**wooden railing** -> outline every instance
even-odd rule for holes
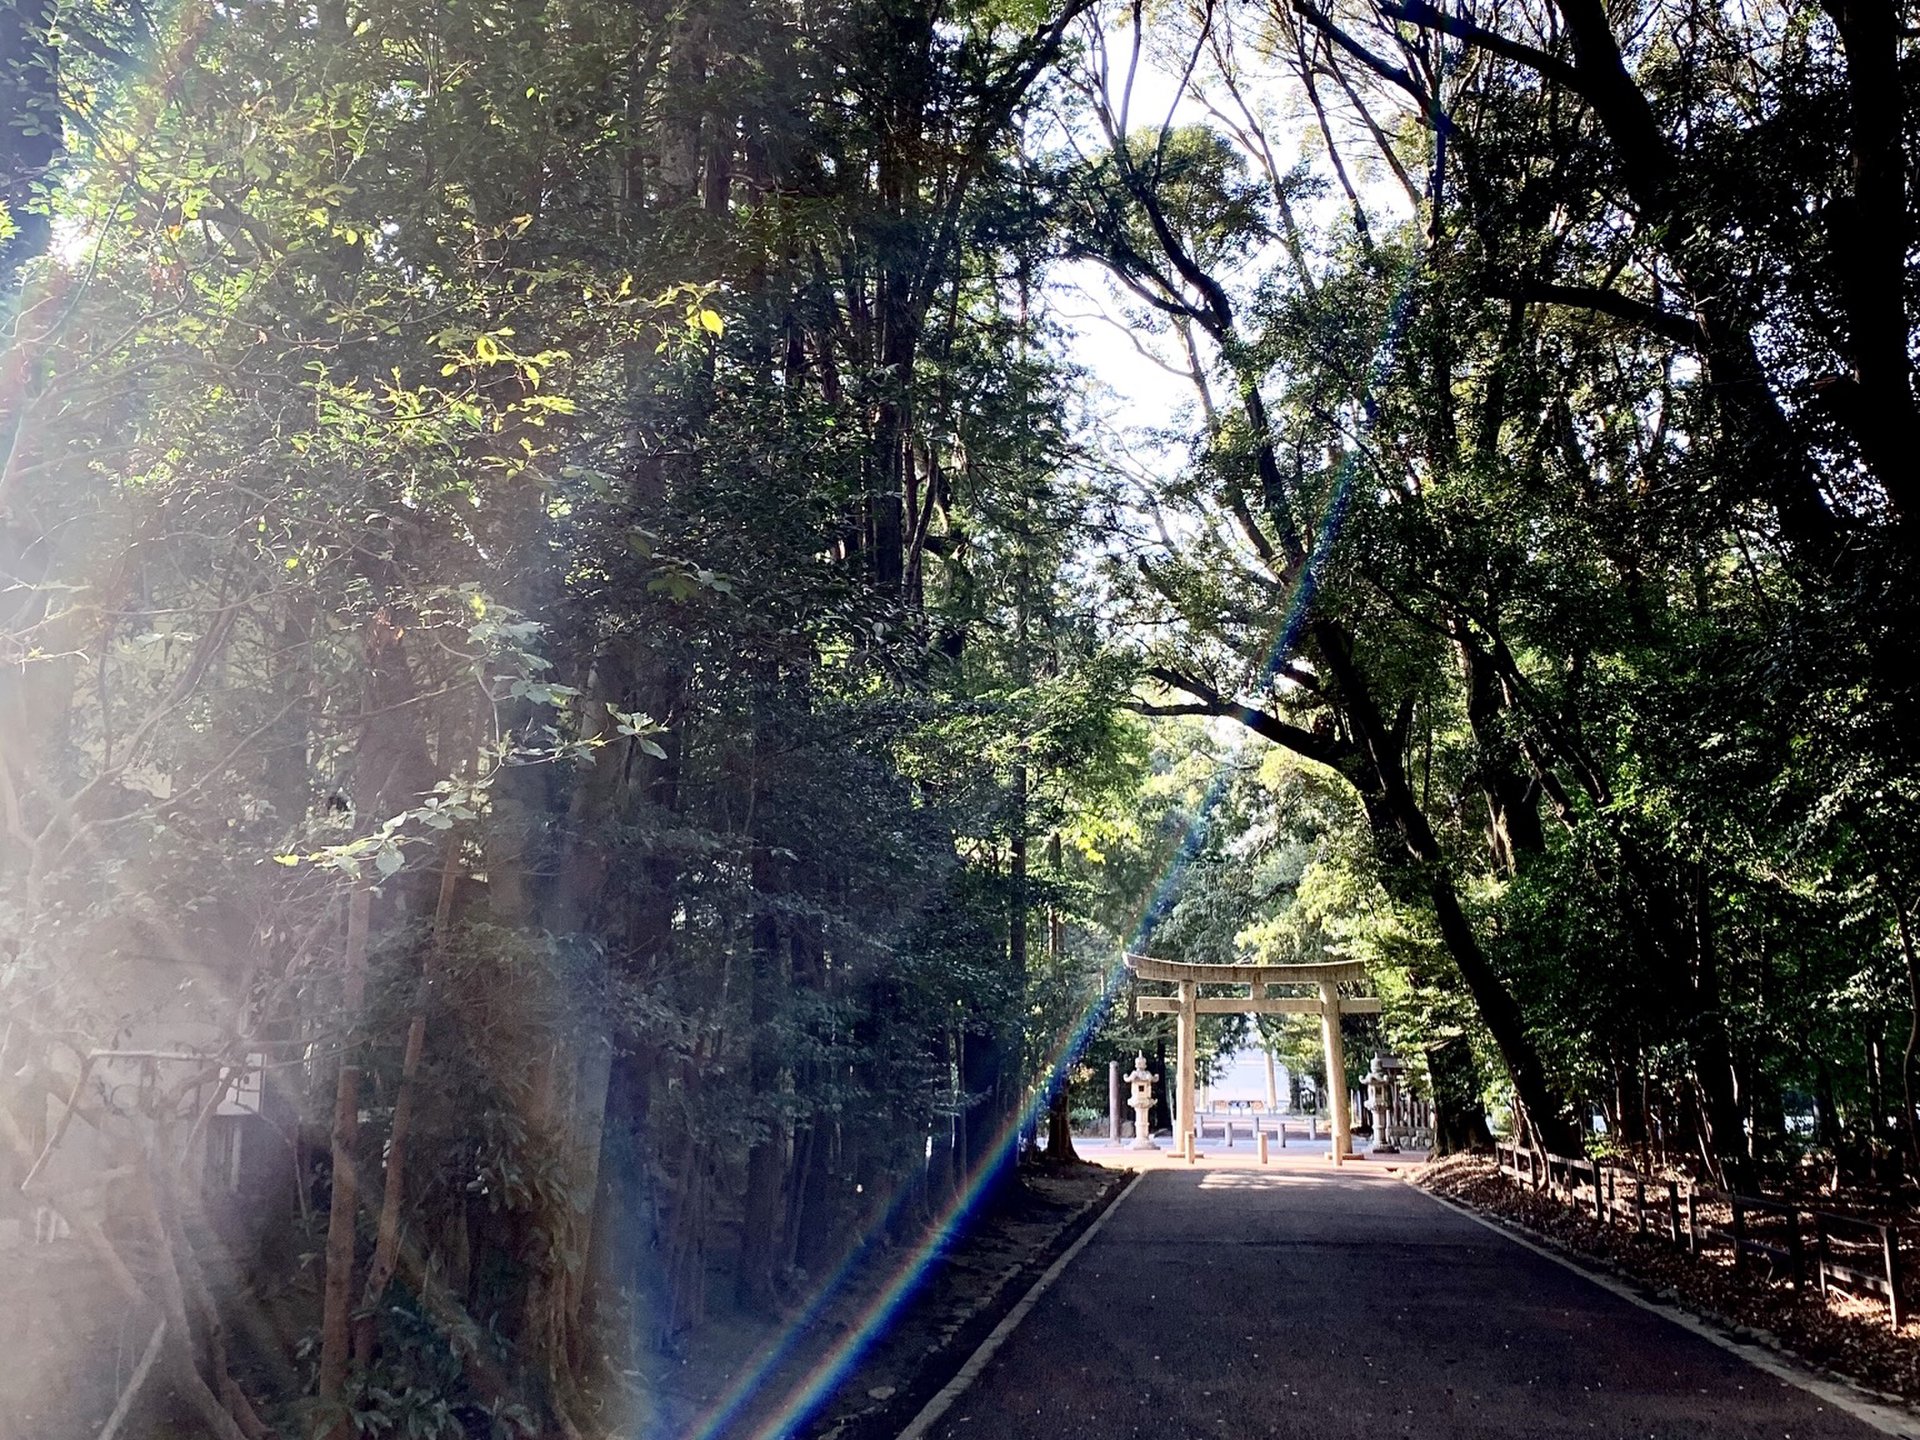
[[[1641,1236],[1658,1236],[1695,1254],[1716,1243],[1730,1247],[1733,1269],[1739,1274],[1754,1255],[1766,1259],[1775,1274],[1784,1272],[1796,1290],[1812,1282],[1823,1296],[1833,1287],[1874,1295],[1886,1301],[1891,1325],[1898,1330],[1905,1318],[1898,1233],[1894,1225],[1820,1210],[1768,1198],[1712,1190],[1675,1180],[1652,1180],[1595,1160],[1560,1156],[1513,1146],[1495,1145],[1498,1173],[1536,1191],[1556,1193],[1600,1223],[1630,1223]],[[1700,1214],[1702,1205],[1727,1207],[1729,1224],[1714,1224]]]

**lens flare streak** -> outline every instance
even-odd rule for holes
[[[785,1395],[777,1410],[754,1426],[752,1440],[787,1440],[798,1433],[857,1368],[915,1295],[1010,1159],[1012,1150],[1109,1010],[1126,978],[1124,954],[1142,948],[1205,836],[1207,825],[1234,768],[1231,756],[1216,768],[1174,851],[1144,906],[1130,942],[1108,963],[1099,989],[1047,1058],[1046,1081],[997,1133],[984,1161],[923,1232],[841,1338]],[[1315,533],[1315,540],[1267,645],[1255,694],[1269,684],[1298,644],[1324,571],[1349,511],[1359,460],[1357,445],[1344,455]],[[858,1245],[780,1338],[710,1409],[688,1440],[716,1440],[746,1415],[772,1376],[789,1359],[845,1287],[867,1249]],[[1376,383],[1390,362],[1410,310],[1412,280],[1420,259],[1416,252],[1407,263],[1382,327],[1370,380]],[[911,1194],[899,1197],[869,1231],[868,1240],[886,1231]]]

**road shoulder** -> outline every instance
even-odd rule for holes
[[[1734,1322],[1711,1308],[1688,1304],[1676,1289],[1654,1290],[1643,1276],[1609,1258],[1583,1250],[1507,1215],[1471,1203],[1458,1195],[1441,1193],[1420,1170],[1400,1171],[1399,1178],[1429,1200],[1583,1278],[1640,1309],[1661,1317],[1876,1429],[1904,1440],[1920,1440],[1920,1414],[1902,1396],[1870,1387],[1854,1377],[1788,1347],[1777,1335]]]

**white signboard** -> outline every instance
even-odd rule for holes
[[[222,1116],[257,1115],[261,1112],[264,1054],[252,1053],[247,1056],[244,1066],[235,1072],[228,1089],[219,1102],[216,1113]]]

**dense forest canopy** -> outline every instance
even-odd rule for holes
[[[1895,0],[1578,0],[764,4],[0,1],[0,1166],[10,1207],[52,1206],[105,1277],[101,1314],[144,1316],[185,1434],[678,1434],[663,1368],[724,1316],[804,1317],[860,1254],[918,1245],[1014,1194],[1036,1129],[1059,1156],[1076,1107],[1105,1106],[1106,1062],[1166,1044],[1119,958],[1364,960],[1384,1014],[1352,1025],[1351,1062],[1396,1049],[1469,1145],[1496,1126],[1559,1153],[1622,1147],[1712,1176],[1899,1185],[1920,1174],[1920,898],[1914,216],[1920,45]],[[1211,1053],[1263,1044],[1310,1072],[1312,1041],[1285,1018],[1208,1017]],[[220,1174],[228,1088],[248,1075],[268,1139]],[[247,1284],[220,1284],[213,1251],[244,1256]]]

